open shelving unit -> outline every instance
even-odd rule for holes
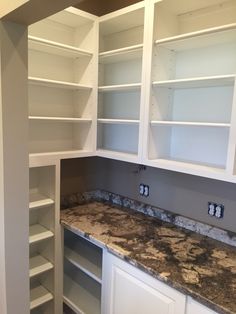
[[[31,25],[29,29],[29,117],[30,157],[46,157],[53,154],[61,158],[78,157],[84,153],[90,155],[94,153],[95,147],[96,113],[97,85],[97,80],[95,74],[97,67],[97,35],[98,29],[95,16],[86,13],[73,8],[69,8],[35,24]]]
[[[235,152],[229,144],[234,132],[231,128],[235,122],[234,114],[235,98],[234,94],[236,73],[236,5],[235,1],[213,1],[204,3],[193,1],[179,1],[165,0],[160,2],[153,1],[154,20],[152,47],[151,58],[151,91],[149,99],[150,106],[146,116],[147,128],[147,143],[144,148],[146,152],[145,163],[151,166],[215,178],[227,177],[230,170]]]
[[[29,252],[30,259],[29,263],[30,293],[30,309],[32,313],[41,313],[54,314],[55,308],[54,300],[55,290],[54,278],[55,258],[55,203],[56,205],[55,198],[55,166],[43,166],[39,167],[30,168],[29,176],[30,180],[29,189]]]
[[[64,229],[64,298],[63,296],[64,303],[76,313],[97,314],[101,313],[101,300],[102,278],[102,249],[85,240],[66,229]]]
[[[141,99],[143,75],[143,58],[144,36],[144,20],[145,10],[144,1],[126,8],[104,16],[99,19],[99,79],[98,120],[97,145],[97,155],[105,157],[136,162],[140,159],[140,139],[139,135],[140,129],[140,113],[142,109]]]

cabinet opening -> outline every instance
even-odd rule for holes
[[[200,32],[207,28],[220,27],[223,25],[232,24],[236,22],[236,4],[234,0],[222,0],[200,1],[193,0],[189,1],[179,0],[180,1],[170,0],[166,0],[161,2],[157,2],[155,6],[155,22],[154,26],[155,32],[155,39],[161,39],[176,36],[178,36],[194,32]]]
[[[149,141],[149,157],[150,159],[182,162],[183,163],[200,165],[222,169],[225,169],[227,156],[229,131],[228,128],[205,127],[187,126],[151,126]]]

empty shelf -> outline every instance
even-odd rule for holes
[[[96,294],[98,293],[95,291],[91,291],[87,290],[74,281],[68,276],[64,274],[64,295],[63,299],[65,303],[77,313],[80,314],[100,314],[101,312],[101,305],[100,296]],[[89,288],[92,289],[92,287]]]
[[[121,62],[131,60],[142,57],[142,54],[143,44],[138,44],[140,45],[135,45],[110,51],[102,52],[99,55],[99,62],[103,64]]]
[[[30,290],[30,310],[31,310],[48,302],[52,300],[53,299],[53,295],[46,289],[43,286],[39,285],[38,286]]]
[[[153,126],[158,125],[162,125],[185,126],[191,126],[208,127],[221,127],[228,128],[230,127],[230,123],[217,123],[199,122],[194,122],[176,121],[151,121],[151,125]]]
[[[154,41],[157,46],[162,46],[168,49],[176,51],[181,51],[189,49],[201,48],[201,47],[213,45],[221,43],[234,42],[236,38],[236,23],[225,25],[224,26],[216,27],[188,33],[158,40]]]
[[[52,263],[40,255],[38,255],[31,258],[30,259],[30,278],[31,278],[47,271],[48,271],[54,267]]]
[[[29,77],[29,83],[31,84],[45,86],[51,87],[68,89],[77,90],[87,90],[92,89],[92,86],[84,85],[85,84],[80,84],[69,82],[60,81],[48,79],[35,77]]]
[[[29,231],[29,243],[31,244],[40,241],[45,240],[54,236],[53,232],[47,229],[41,225],[37,224],[35,225],[30,226]]]
[[[140,121],[139,120],[123,119],[98,119],[99,124],[100,123],[109,124],[139,124]]]
[[[141,87],[141,83],[132,83],[130,84],[125,84],[113,85],[105,86],[101,86],[97,89],[101,92],[105,92],[118,91],[133,90],[140,89]]]
[[[86,118],[72,118],[60,117],[56,117],[34,116],[29,116],[29,119],[32,120],[52,121],[59,122],[69,122],[84,123],[88,123],[92,121],[92,119]]]
[[[81,49],[68,45],[63,44],[49,40],[33,36],[28,36],[29,42],[29,49],[45,52],[46,53],[58,55],[71,58],[83,57],[84,56],[91,57],[92,55],[93,54],[88,51]]]
[[[85,254],[83,255],[84,252],[76,251],[73,250],[68,247],[64,247],[64,254],[65,258],[69,261],[75,266],[81,270],[96,281],[101,284],[102,280],[102,272],[101,265],[99,265],[99,257],[95,255],[96,252],[94,251],[94,257],[93,261],[92,261],[87,258],[86,258]]]
[[[54,200],[43,195],[39,193],[30,193],[30,198],[29,209],[35,209],[52,205],[54,204]]]
[[[234,83],[236,76],[234,75],[224,75],[222,76],[199,77],[182,79],[171,80],[161,81],[156,81],[152,83],[154,87],[159,87],[174,88],[179,89],[201,87],[205,87],[222,86],[231,85]]]

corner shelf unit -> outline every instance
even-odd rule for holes
[[[99,156],[161,168],[232,182],[236,182],[236,93],[235,89],[236,71],[236,6],[235,0],[210,0],[204,1],[146,0],[98,18],[76,9],[70,8],[31,26],[29,30],[29,135],[30,160],[40,161],[79,157]]]
[[[102,268],[102,249],[101,249],[78,236],[66,229],[64,229],[64,295],[63,299],[65,304],[77,314],[83,313],[90,314],[100,314],[101,312]]]
[[[97,155],[105,157],[137,162],[140,158],[140,143],[141,139],[139,135],[141,126],[140,119],[142,108],[142,98],[143,66],[144,28],[145,5],[143,1],[139,3],[126,8],[104,16],[99,19],[99,72],[98,121],[97,144]]]
[[[55,189],[56,180],[55,177],[55,166],[40,167],[30,168],[29,175],[30,180],[29,193],[29,243],[30,259],[29,263],[30,267],[29,271],[30,287],[30,309],[32,313],[40,312],[43,308],[43,313],[54,314],[56,310],[54,297],[55,293],[55,284],[54,280],[55,276],[55,226],[56,216]]]
[[[60,158],[78,157],[84,154],[93,154],[95,149],[96,111],[95,105],[97,97],[97,82],[95,74],[97,70],[97,38],[98,28],[95,16],[86,13],[73,8],[69,8],[46,19],[32,25],[29,29],[29,121],[30,155],[32,158],[36,156],[43,158],[54,155]]]

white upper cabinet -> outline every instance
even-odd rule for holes
[[[235,145],[235,101],[234,90],[236,70],[236,1],[179,1],[165,0],[160,2],[153,1],[149,9],[153,12],[154,20],[150,30],[149,48],[150,52],[146,66],[151,68],[150,79],[147,83],[146,103],[150,103],[146,116],[144,146],[144,163],[157,167],[218,179],[235,182],[234,173]],[[151,85],[150,94],[148,91]]]
[[[98,114],[98,130],[97,155],[126,161],[139,162],[141,157],[141,136],[140,138],[142,120],[141,113],[143,105],[142,98],[144,78],[143,56],[145,13],[145,4],[143,1],[139,3],[110,14],[104,16],[99,19],[99,83]]]
[[[235,89],[236,67],[236,1],[211,0],[191,1],[183,0],[145,0],[101,17],[96,17],[76,9],[70,8],[33,25],[29,28],[29,142],[30,156],[37,159],[82,157],[95,155],[130,162],[236,183],[235,168],[236,136],[236,94]]]
[[[97,79],[96,75],[97,67],[98,30],[96,17],[73,8],[68,9],[30,26],[29,31],[29,108],[30,130],[30,151],[31,155],[43,156],[54,155],[58,156],[62,158],[77,157],[85,155],[93,154],[95,147],[96,119]]]

